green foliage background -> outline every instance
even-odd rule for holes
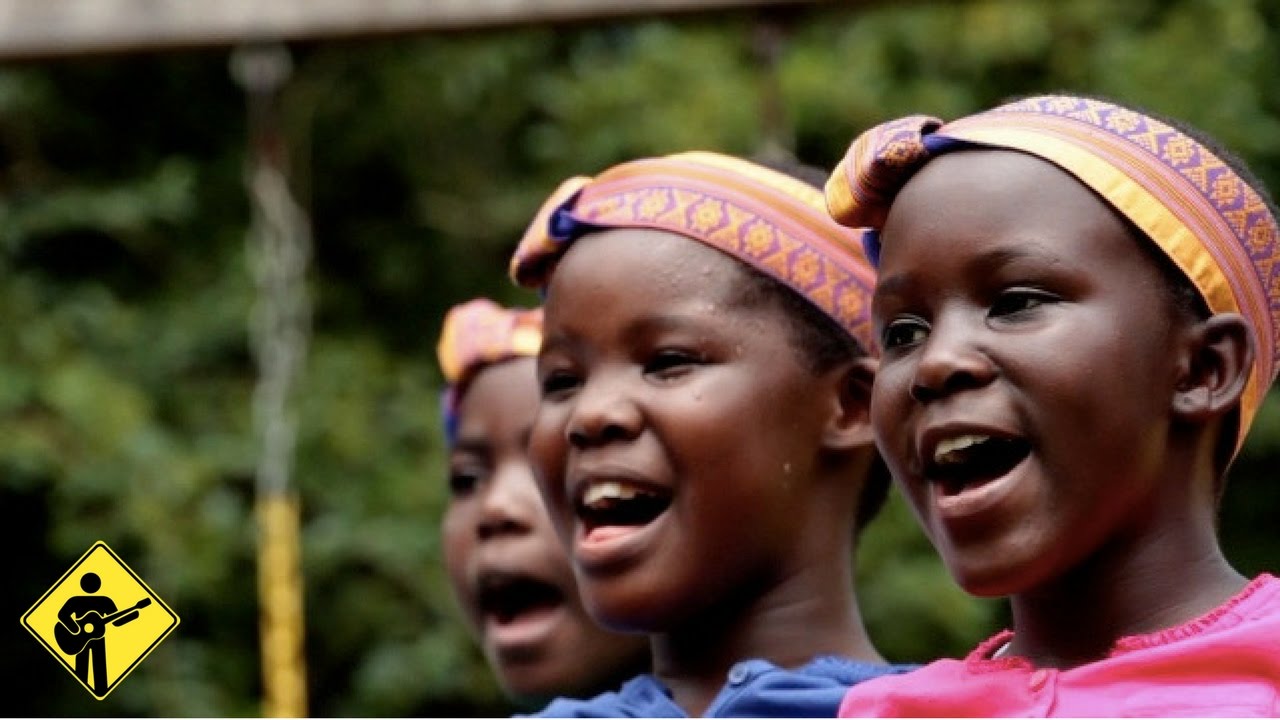
[[[1105,94],[1188,120],[1220,137],[1274,187],[1280,187],[1280,7],[1272,0],[1083,0],[1076,2],[978,0],[824,7],[783,13],[295,46],[295,72],[282,101],[295,187],[315,226],[315,336],[302,387],[296,481],[303,498],[310,702],[313,715],[504,714],[509,711],[456,617],[439,563],[437,523],[445,497],[433,347],[445,307],[481,293],[530,305],[534,300],[504,282],[505,259],[532,212],[559,180],[640,155],[702,147],[749,155],[782,145],[812,164],[830,168],[859,129],[910,111],[952,117],[1015,95],[1062,89]],[[253,295],[243,247],[250,217],[241,181],[247,155],[243,97],[230,78],[223,50],[0,66],[0,524],[7,540],[3,617],[10,618],[0,665],[6,712],[36,715],[255,715],[260,713],[253,514],[254,439],[250,409],[254,372],[245,329]],[[92,700],[18,625],[17,619],[91,543],[105,539],[182,617],[181,627],[104,703]],[[1002,623],[1002,608],[957,591],[896,499],[869,532],[859,568],[865,613],[883,650],[897,661],[960,653]],[[1273,394],[1237,467],[1224,504],[1223,535],[1228,554],[1244,572],[1278,571],[1280,491],[1271,471],[1280,455],[1280,410]],[[785,32],[772,65],[757,52],[764,22]]]

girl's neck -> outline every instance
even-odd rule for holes
[[[821,655],[836,655],[869,662],[884,662],[869,640],[858,611],[849,563],[824,562],[794,574],[748,604],[720,603],[671,632],[652,636],[654,672],[689,716],[702,715],[724,685],[733,664],[758,657],[781,667],[795,668]],[[842,553],[831,553],[846,560]]]
[[[1246,580],[1230,566],[1221,553],[1211,527],[1159,537],[1160,542],[1141,543],[1138,550],[1104,549],[1065,575],[1034,590],[1014,596],[1011,600],[1015,634],[1006,655],[1024,656],[1038,666],[1066,669],[1104,658],[1121,637],[1150,633],[1180,625],[1212,610],[1245,587]]]

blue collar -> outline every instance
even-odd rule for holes
[[[738,663],[730,669],[725,684],[704,713],[703,717],[835,717],[839,704],[848,688],[860,682],[884,675],[906,672],[918,666],[873,664],[834,656],[821,656],[799,668],[787,670],[759,658]],[[559,698],[533,717],[688,717],[672,699],[669,691],[655,676],[647,674],[634,677],[615,692],[607,692],[587,700]]]

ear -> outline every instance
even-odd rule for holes
[[[1222,313],[1194,324],[1187,329],[1188,349],[1173,398],[1173,415],[1186,422],[1202,423],[1224,416],[1239,405],[1254,361],[1256,341],[1253,331],[1243,317],[1235,313]]]
[[[878,359],[867,356],[841,366],[835,379],[838,384],[837,405],[824,430],[823,441],[825,447],[835,450],[852,450],[864,446],[869,446],[874,442],[870,422],[870,408],[871,392],[879,363]]]

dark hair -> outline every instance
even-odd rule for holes
[[[867,355],[857,341],[832,318],[790,287],[747,264],[739,263],[742,273],[742,291],[737,300],[752,307],[772,303],[783,311],[787,318],[794,346],[803,350],[800,360],[813,372],[821,373],[844,361]],[[819,168],[802,163],[788,155],[764,154],[750,158],[753,162],[821,190],[828,174]]]
[[[1252,171],[1245,161],[1208,133],[1179,119],[1137,108],[1137,110],[1170,126],[1190,137],[1208,150],[1219,159],[1247,185],[1255,191],[1273,218],[1280,219],[1280,211],[1264,182]],[[1237,406],[1223,421],[1214,456],[1214,466],[1217,473],[1214,486],[1215,501],[1220,503],[1225,490],[1227,469],[1234,455],[1242,410]],[[1211,314],[1199,291],[1194,286],[1189,278],[1169,260],[1160,253],[1161,257],[1160,265],[1166,277],[1166,283],[1176,298],[1193,297],[1194,304],[1184,301],[1178,303],[1177,309],[1190,312],[1198,319],[1205,319]]]
[[[855,360],[868,354],[837,322],[794,290],[779,281],[744,263],[734,263],[740,275],[740,290],[734,301],[749,307],[772,307],[778,309],[784,319],[793,351],[802,366],[816,375],[831,369],[844,362]],[[859,533],[880,511],[887,498],[891,477],[877,450],[859,496],[855,524],[855,533]]]
[[[1191,320],[1205,320],[1212,314],[1204,298],[1188,276],[1140,229],[1117,211],[1135,238],[1153,260],[1160,271],[1171,302],[1171,311],[1181,318]],[[1280,219],[1280,211],[1265,185],[1243,160],[1210,134],[1184,121],[1138,106],[1119,103],[1107,97],[1092,95],[1076,95],[1125,107],[1168,125],[1191,138],[1218,158],[1246,184],[1256,192],[1273,218]],[[1234,454],[1240,419],[1240,409],[1238,406],[1224,418],[1214,455],[1214,466],[1216,473],[1214,489],[1215,500],[1220,503],[1226,484],[1226,471]]]
[[[1207,319],[1212,313],[1200,292],[1182,270],[1132,222],[1108,205],[1116,217],[1124,221],[1136,245],[1140,247],[1159,271],[1167,300],[1167,307],[1174,320],[1181,322],[1197,322]],[[1216,474],[1214,489],[1215,499],[1220,503],[1224,491],[1226,470],[1233,456],[1240,419],[1240,410],[1237,406],[1224,419],[1214,453],[1214,466]]]
[[[842,363],[854,360],[869,354],[840,324],[796,291],[770,276],[745,263],[735,263],[740,275],[740,292],[734,300],[749,307],[773,307],[780,310],[785,320],[793,349],[802,365],[814,374],[820,374]],[[859,533],[879,513],[887,498],[892,476],[876,451],[859,497],[855,523],[855,533]],[[756,157],[752,161],[818,188],[825,182],[828,173],[790,158]]]
[[[1180,120],[1151,113],[1150,114],[1191,137],[1209,150],[1240,177],[1242,181],[1256,192],[1273,218],[1280,219],[1280,211],[1266,185],[1249,167],[1244,160],[1221,144],[1217,139],[1205,132]],[[1233,457],[1241,418],[1238,406],[1224,421],[1215,455],[1215,468],[1218,473],[1214,488],[1216,501],[1221,502],[1226,482],[1226,470]],[[1203,313],[1200,317],[1205,319],[1210,313],[1198,291],[1181,271],[1175,268],[1176,278],[1173,283],[1194,295]],[[1259,347],[1258,352],[1265,351]]]
[[[739,288],[734,299],[737,303],[749,307],[773,306],[781,310],[786,318],[790,339],[801,363],[814,374],[820,374],[843,362],[865,356],[866,352],[849,333],[832,318],[794,290],[781,282],[744,263],[739,263]]]

